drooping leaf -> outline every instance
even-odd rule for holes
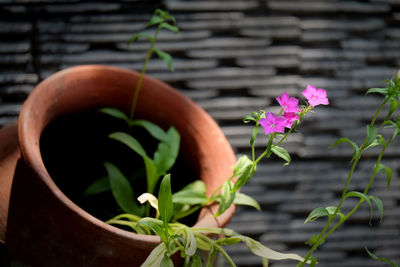
[[[165,252],[161,262],[160,267],[174,267],[174,265],[170,257],[169,257],[167,252]]]
[[[273,250],[267,247],[266,247],[259,242],[255,240],[248,237],[243,236],[243,241],[252,253],[260,257],[266,258],[272,260],[283,260],[287,259],[296,260],[301,262],[304,261],[304,258],[296,254],[288,253],[281,253]]]
[[[388,167],[381,163],[379,163],[377,171],[377,173],[381,171],[381,170],[385,170],[387,177],[387,184],[386,188],[388,189],[390,187],[392,176],[392,172],[391,168]]]
[[[161,23],[165,20],[159,16],[155,15],[153,15],[146,25],[146,27],[150,27],[157,24]]]
[[[161,24],[161,28],[164,28],[176,34],[179,33],[179,28],[177,26],[169,24],[170,23],[165,23],[165,22]]]
[[[327,209],[323,207],[318,207],[320,208],[316,208],[310,212],[309,216],[306,219],[304,223],[304,224],[310,221],[314,221],[319,218],[324,216],[328,216],[330,215],[328,210]]]
[[[144,225],[150,228],[155,234],[159,235],[163,242],[166,242],[167,238],[166,239],[166,234],[164,230],[163,221],[156,219],[148,217],[143,217],[145,218],[142,218],[136,223]]]
[[[135,138],[128,134],[121,132],[116,132],[109,135],[110,138],[118,141],[126,145],[138,154],[143,157],[147,155],[145,151],[138,141]]]
[[[109,162],[105,162],[104,164],[106,168],[110,183],[111,190],[114,197],[120,208],[125,212],[137,215],[141,217],[144,211],[144,207],[138,207],[134,193],[130,184],[126,177],[122,173],[116,166]]]
[[[164,243],[162,241],[160,244],[153,249],[145,261],[141,266],[142,267],[149,267],[160,266],[165,253],[167,250]]]
[[[151,122],[146,120],[134,120],[132,123],[132,125],[143,127],[151,136],[160,141],[165,141],[169,138],[168,137],[165,131],[159,126],[154,123]]]
[[[216,242],[221,245],[233,245],[238,243],[242,241],[242,237],[241,236],[235,237],[237,236],[233,236],[231,237],[227,237],[218,239]]]
[[[158,56],[161,59],[167,64],[168,68],[170,71],[174,71],[174,68],[172,63],[172,59],[171,55],[159,49],[155,48],[154,47],[154,51]]]
[[[287,162],[283,165],[287,165],[290,164],[291,159],[290,155],[287,151],[287,150],[282,147],[276,145],[271,147],[271,152],[272,152],[279,157],[286,161]]]
[[[375,196],[369,196],[370,199],[375,202],[376,206],[377,206],[380,218],[380,221],[382,221],[384,215],[383,204],[381,199]]]
[[[360,152],[360,149],[357,144],[349,139],[350,138],[345,137],[343,138],[341,138],[336,141],[331,145],[328,147],[330,148],[346,142],[352,145],[353,149],[353,159],[354,159],[359,156]]]
[[[168,224],[173,214],[173,208],[172,195],[171,190],[170,175],[168,174],[169,175],[165,175],[161,182],[160,188],[158,196],[158,207],[160,214],[160,219],[164,222],[164,226]]]
[[[150,41],[154,40],[152,39],[154,38],[150,35],[145,33],[135,33],[137,34],[133,34],[128,41],[128,44],[130,44],[137,41],[138,39],[142,37],[148,39]]]
[[[245,205],[253,207],[257,209],[257,210],[261,210],[261,208],[257,201],[253,198],[245,194],[238,192],[236,192],[236,195],[234,200],[234,204],[239,205]]]
[[[194,256],[191,256],[192,264],[191,262],[191,267],[201,267],[203,266],[202,261],[200,257],[201,256],[196,255],[192,255]]]
[[[118,109],[109,107],[107,107],[105,108],[99,109],[99,112],[104,113],[119,119],[124,120],[129,126],[132,122],[128,116],[122,111]]]
[[[379,257],[374,254],[373,253],[369,251],[367,247],[365,247],[366,252],[368,253],[371,258],[375,260],[379,260],[379,261],[388,263],[394,267],[399,267],[399,265],[398,265],[392,261],[388,259],[383,257]]]
[[[218,253],[218,252],[215,248],[214,246],[213,246],[209,253],[207,262],[206,267],[213,267],[214,265],[214,260]]]
[[[373,213],[373,209],[372,204],[370,198],[366,195],[360,192],[354,191],[350,191],[352,192],[347,192],[344,196],[344,198],[352,197],[356,197],[367,202],[370,208],[370,222],[371,224]]]
[[[259,128],[260,127],[257,126],[253,127],[253,128],[250,140],[250,145],[253,146],[259,132]]]
[[[241,156],[243,157],[240,157],[235,167],[234,172],[234,176],[238,177],[232,189],[233,192],[235,192],[248,182],[253,176],[255,172],[256,171],[252,161],[246,156]]]
[[[154,163],[157,167],[158,175],[164,175],[175,163],[179,153],[180,143],[180,136],[178,132],[174,127],[170,127],[166,134],[166,140],[160,142],[154,155]]]
[[[246,116],[243,118],[243,122],[246,123],[250,123],[248,122],[252,121],[256,122],[256,119],[252,116],[248,116],[250,115]]]
[[[367,135],[366,140],[361,147],[361,149],[365,149],[370,148],[371,144],[376,140],[377,136],[377,130],[374,126],[368,125],[367,126]]]
[[[197,249],[197,244],[196,239],[193,232],[188,227],[184,227],[183,231],[184,231],[185,238],[186,242],[185,247],[185,254],[189,256],[193,256],[195,253]]]
[[[110,186],[109,178],[106,176],[107,177],[103,177],[95,181],[87,187],[84,193],[84,196],[88,196],[97,194],[105,192],[110,190],[111,189]]]
[[[221,196],[219,199],[219,207],[217,212],[214,216],[214,217],[218,217],[220,215],[230,207],[233,202],[235,198],[236,192],[232,192],[232,183],[229,181],[225,181],[222,187],[221,192]]]
[[[367,90],[366,94],[374,93],[378,93],[386,96],[388,92],[388,89],[386,88],[372,88],[368,90]]]

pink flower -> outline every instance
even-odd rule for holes
[[[316,106],[321,104],[324,105],[328,105],[329,103],[329,101],[326,95],[326,91],[323,89],[317,89],[314,87],[310,85],[307,85],[307,87],[302,93],[306,98],[311,106],[315,107]]]
[[[287,122],[287,119],[281,116],[277,117],[274,113],[269,112],[266,114],[266,118],[263,118],[258,121],[264,128],[265,132],[266,136],[267,135],[274,132],[278,132],[283,133],[284,131],[285,126]]]
[[[285,92],[283,92],[281,96],[282,97],[277,97],[276,99],[282,107],[283,108],[285,112],[296,112],[296,113],[300,112],[299,108],[298,107],[298,99],[291,97]]]
[[[298,120],[300,118],[295,114],[297,113],[291,112],[286,112],[288,113],[284,113],[283,117],[286,118],[287,121],[285,125],[286,128],[291,128],[294,121]]]

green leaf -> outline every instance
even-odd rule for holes
[[[165,253],[167,250],[164,243],[163,242],[161,243],[153,249],[145,261],[141,266],[142,267],[149,267],[160,266]]]
[[[156,234],[160,236],[160,237],[163,241],[165,244],[167,241],[166,234],[164,230],[163,223],[161,220],[153,219],[155,218],[146,217],[141,219],[136,223],[149,227],[155,234]]]
[[[116,166],[109,162],[105,162],[104,164],[106,168],[110,182],[111,191],[117,203],[121,209],[125,212],[137,215],[142,216],[144,211],[144,207],[138,207],[134,193],[130,184],[126,177],[124,176]]]
[[[213,267],[214,265],[214,260],[218,253],[218,252],[215,248],[214,246],[213,246],[209,253],[207,262],[206,267]]]
[[[145,156],[143,158],[145,166],[146,173],[147,183],[148,192],[153,194],[156,186],[160,177],[161,177],[158,173],[158,171],[155,164],[154,163],[149,157]]]
[[[179,28],[176,26],[175,26],[165,22],[161,24],[161,28],[164,28],[176,34],[179,33]]]
[[[173,203],[181,204],[196,205],[200,205],[205,204],[208,200],[207,196],[203,192],[199,192],[190,190],[185,190],[181,191],[176,192],[178,193],[173,194]]]
[[[158,203],[159,207],[160,217],[163,221],[165,226],[168,224],[173,214],[173,206],[171,188],[170,179],[170,175],[168,174],[169,175],[165,175],[161,182],[158,198]]]
[[[318,241],[319,237],[319,236],[315,234],[306,242],[304,243],[310,246],[312,246]]]
[[[138,154],[143,157],[147,155],[145,151],[138,141],[135,138],[128,134],[121,132],[116,132],[109,135],[110,138],[118,141],[126,145]]]
[[[304,258],[296,254],[282,253],[273,250],[267,247],[266,247],[259,242],[248,237],[243,236],[243,240],[246,245],[252,253],[258,256],[272,260],[282,260],[289,259],[296,260],[301,262],[304,261]]]
[[[386,188],[388,189],[390,187],[392,176],[392,172],[391,168],[388,167],[381,163],[379,163],[377,171],[377,173],[384,169],[386,173],[387,177],[387,183]]]
[[[84,193],[84,196],[88,196],[97,194],[105,192],[110,190],[111,189],[109,180],[110,179],[106,176],[95,181],[87,187]]]
[[[316,208],[312,211],[311,211],[309,215],[306,219],[304,223],[304,224],[310,221],[314,221],[319,218],[324,216],[328,216],[330,215],[329,211],[326,208],[322,207],[318,207],[320,208]]]
[[[227,237],[218,239],[216,242],[217,243],[221,245],[233,245],[238,243],[242,241],[242,237],[240,236],[233,236],[231,237]]]
[[[380,223],[383,219],[384,213],[383,204],[380,198],[379,198],[375,196],[369,196],[370,199],[375,202],[376,206],[377,206],[380,218]]]
[[[344,199],[350,197],[356,197],[367,202],[370,208],[370,214],[371,212],[370,221],[371,224],[373,213],[373,209],[372,204],[370,198],[366,195],[360,192],[354,191],[350,191],[352,192],[348,192],[344,195]]]
[[[255,126],[252,131],[252,132],[250,140],[250,145],[253,146],[259,132],[259,127],[257,126]]]
[[[167,64],[168,68],[170,71],[174,71],[174,68],[172,63],[172,59],[171,55],[159,49],[155,48],[154,47],[154,51],[158,56],[161,59]]]
[[[202,267],[203,265],[202,266],[202,261],[200,257],[201,256],[195,255],[194,254],[191,258],[192,262],[191,267]]]
[[[154,38],[150,35],[145,33],[135,33],[137,34],[133,34],[128,41],[128,44],[130,44],[137,41],[138,39],[142,37],[148,39],[150,41],[154,40],[152,39]]]
[[[379,260],[379,261],[388,263],[394,267],[398,267],[400,266],[396,264],[390,260],[387,259],[383,257],[379,257],[374,254],[368,250],[369,249],[365,247],[365,249],[371,258],[375,260]]]
[[[236,192],[236,195],[234,200],[234,204],[239,205],[245,205],[253,207],[257,209],[257,210],[261,210],[261,208],[257,201],[253,198],[245,194],[238,192]]]
[[[161,262],[160,267],[174,267],[174,265],[170,257],[169,257],[167,252],[165,252]]]
[[[232,192],[232,183],[229,181],[225,181],[222,187],[221,192],[221,199],[220,197],[219,202],[220,204],[217,213],[213,216],[216,218],[229,208],[233,202],[235,198],[235,192]]]
[[[162,23],[165,20],[159,16],[155,15],[153,15],[146,25],[146,27],[150,27],[156,24]]]
[[[290,164],[291,158],[289,153],[282,147],[276,146],[276,145],[271,147],[271,152],[272,152],[279,157],[286,161],[285,165],[286,165]]]
[[[238,177],[238,178],[235,183],[233,188],[232,191],[235,192],[248,182],[251,179],[255,172],[255,166],[254,166],[252,161],[246,156],[241,156],[237,162],[236,166],[235,166],[233,175]]]
[[[132,122],[128,116],[122,111],[115,108],[107,107],[99,110],[99,112],[112,116],[116,118],[124,120],[129,126]]]
[[[197,249],[197,244],[196,239],[193,232],[188,227],[184,227],[183,231],[184,231],[185,238],[186,242],[185,247],[185,254],[189,256],[193,256],[195,253]]]
[[[178,156],[180,145],[180,136],[178,132],[174,127],[170,127],[166,134],[167,139],[161,142],[160,142],[154,155],[154,164],[156,165],[159,175],[164,175],[175,163]]]
[[[349,139],[350,138],[345,137],[343,138],[341,138],[336,141],[331,145],[328,147],[330,148],[346,142],[352,145],[353,149],[353,159],[354,159],[359,156],[360,152],[360,149],[357,144]]]
[[[368,90],[367,90],[366,94],[374,93],[378,93],[386,96],[388,92],[388,89],[386,88],[372,88]]]
[[[389,119],[389,118],[397,109],[399,105],[398,101],[396,99],[393,99],[390,101],[390,105],[388,113],[386,116],[385,120],[388,119]]]
[[[167,141],[168,139],[167,133],[160,127],[154,123],[151,122],[146,120],[134,120],[131,125],[143,127],[151,136],[160,141]]]
[[[361,150],[366,149],[371,147],[371,144],[373,144],[377,137],[377,130],[374,126],[368,125],[367,126],[367,137],[364,143],[362,144],[361,149]]]
[[[246,123],[250,123],[248,122],[252,121],[256,122],[256,119],[252,116],[246,116],[243,118],[243,122]]]

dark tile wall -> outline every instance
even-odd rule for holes
[[[139,70],[148,45],[141,41],[128,47],[127,40],[131,34],[141,29],[155,8],[162,7],[172,12],[178,19],[181,34],[162,33],[157,47],[172,53],[176,72],[170,73],[160,60],[154,58],[149,67],[149,74],[169,83],[189,96],[209,112],[221,126],[237,154],[248,154],[250,127],[241,124],[241,117],[261,108],[279,109],[274,99],[283,90],[298,97],[308,83],[327,90],[331,105],[317,108],[315,113],[306,118],[300,130],[291,136],[286,147],[293,155],[293,161],[289,167],[282,167],[282,161],[274,160],[262,163],[256,176],[242,191],[256,197],[263,209],[262,213],[241,207],[229,227],[251,236],[278,250],[305,253],[307,247],[303,243],[322,227],[322,220],[303,225],[308,212],[319,205],[336,205],[347,174],[351,149],[347,146],[327,149],[337,138],[345,136],[362,143],[365,125],[380,101],[378,96],[363,97],[365,89],[381,86],[382,81],[394,75],[400,67],[400,0],[303,0],[234,0],[230,1],[194,0],[137,1],[133,0],[104,1],[52,0],[1,0],[0,5],[0,125],[5,125],[17,117],[23,101],[38,82],[60,69],[82,64],[105,64]],[[398,177],[400,149],[398,141],[389,151],[384,163],[394,169],[391,189],[387,190],[384,174],[375,182],[373,193],[382,198],[385,206],[385,218],[381,224],[368,225],[369,211],[366,205],[316,253],[322,267],[338,266],[351,267],[384,266],[368,257],[364,249],[366,245],[378,255],[388,257],[400,264],[400,182]],[[367,159],[360,164],[351,185],[352,190],[361,190],[368,180],[376,150],[371,150]],[[240,266],[260,266],[260,261],[242,246],[228,248]],[[272,262],[271,267],[295,266],[293,262]],[[266,143],[261,135],[257,141],[257,150],[261,151]],[[355,203],[350,199],[345,205],[345,210]]]

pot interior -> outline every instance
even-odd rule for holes
[[[146,179],[143,159],[132,150],[125,145],[108,137],[112,133],[118,131],[129,133],[137,139],[145,149],[148,155],[152,158],[159,142],[140,127],[129,128],[125,122],[106,114],[94,111],[90,111],[82,113],[65,115],[49,123],[42,133],[40,140],[40,147],[43,160],[48,172],[56,184],[73,202],[92,215],[104,221],[124,212],[118,206],[110,190],[105,189],[101,194],[85,195],[85,191],[90,184],[107,175],[104,162],[110,162],[117,166],[130,182],[134,191],[136,198],[146,191]],[[187,163],[180,152],[177,161],[171,171],[172,192],[176,192],[184,186],[200,177]],[[181,222],[192,225],[196,222],[198,214],[194,214]],[[154,194],[158,195],[158,185]]]

